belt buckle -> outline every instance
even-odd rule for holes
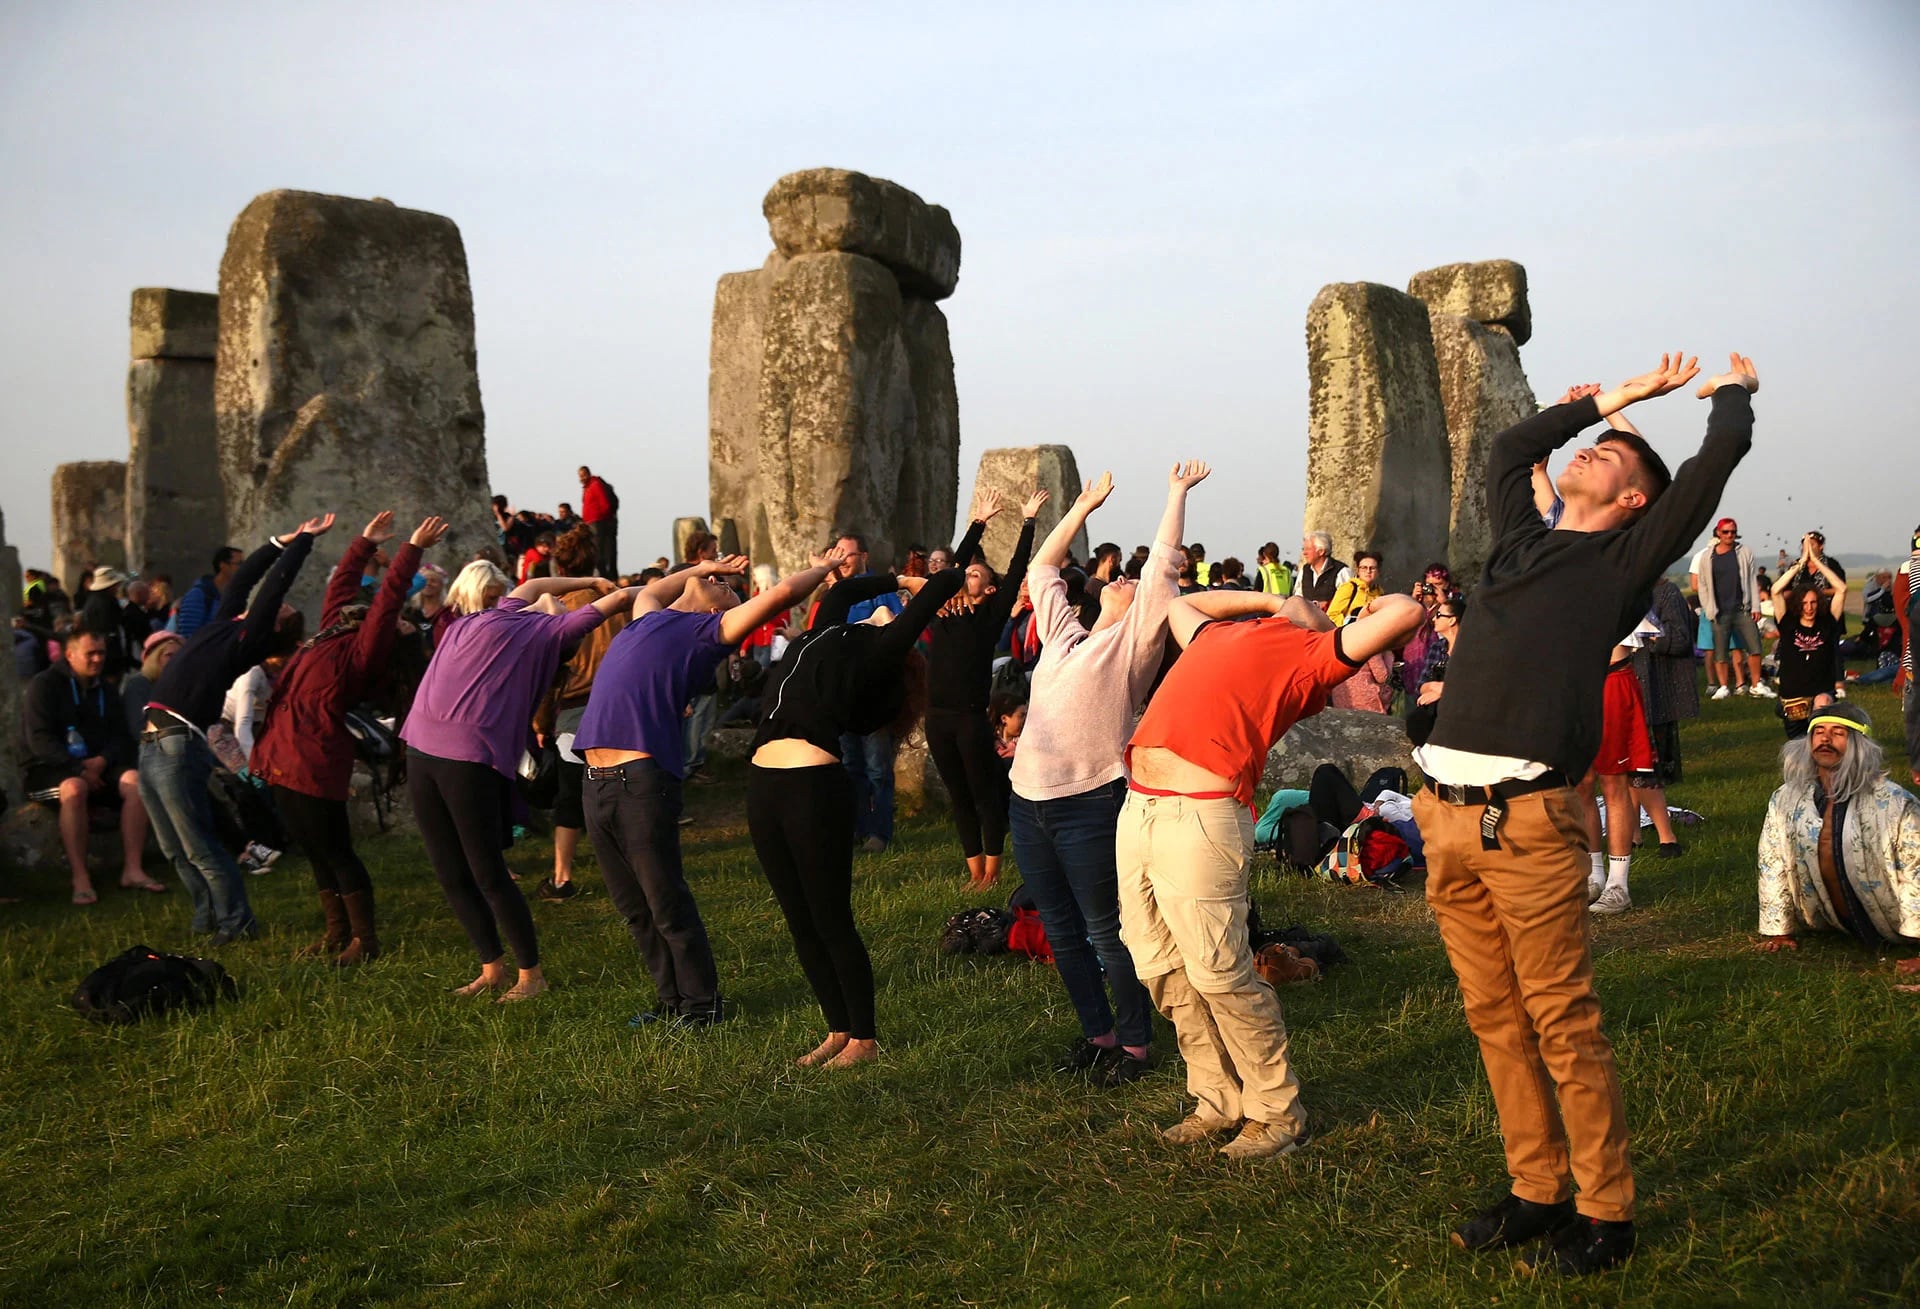
[[[1457,784],[1440,783],[1437,788],[1441,798],[1445,803],[1456,806],[1462,806],[1469,803],[1467,787]]]

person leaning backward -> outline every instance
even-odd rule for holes
[[[1494,1093],[1512,1181],[1511,1194],[1455,1229],[1452,1239],[1466,1250],[1510,1246],[1551,1234],[1547,1249],[1526,1255],[1527,1266],[1583,1275],[1619,1264],[1634,1251],[1635,1196],[1623,1099],[1594,984],[1586,908],[1587,838],[1583,807],[1573,786],[1594,762],[1601,741],[1603,685],[1611,649],[1637,626],[1649,609],[1652,584],[1710,522],[1725,484],[1750,445],[1756,377],[1751,360],[1733,355],[1730,369],[1699,390],[1713,401],[1703,447],[1673,475],[1643,438],[1614,430],[1575,455],[1557,485],[1566,507],[1556,529],[1547,529],[1533,503],[1531,468],[1583,429],[1633,403],[1674,391],[1698,374],[1698,363],[1672,354],[1641,378],[1552,407],[1495,437],[1487,470],[1487,500],[1496,538],[1450,661],[1433,734],[1415,756],[1431,783],[1415,801],[1429,866],[1427,890]]]

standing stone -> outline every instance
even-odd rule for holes
[[[672,551],[669,557],[671,564],[676,565],[686,560],[688,540],[696,533],[709,533],[707,522],[704,518],[694,516],[675,518],[672,530]]]
[[[718,542],[719,551],[722,556],[731,556],[743,553],[737,525],[733,518],[723,518],[716,521],[713,530]]]
[[[951,296],[957,284],[960,261],[960,237],[947,210],[892,182],[841,169],[821,168],[798,171],[782,177],[767,193],[762,206],[778,251],[789,257],[808,253],[845,252],[865,255],[892,270],[904,293],[936,300]]]
[[[851,530],[866,534],[874,567],[899,563],[905,544],[895,512],[905,452],[916,432],[909,361],[900,330],[902,304],[897,284],[884,265],[855,254],[826,253],[794,256],[776,273],[770,292],[761,372],[759,497],[766,502],[777,565],[783,576],[796,570],[833,535]]]
[[[130,318],[132,359],[127,384],[129,447],[126,480],[126,553],[132,570],[170,575],[177,594],[208,569],[214,551],[227,542],[226,506],[213,401],[218,301],[212,294],[144,287],[133,292]]]
[[[841,170],[810,170],[780,179],[762,204],[777,247],[760,270],[723,276],[715,292],[710,378],[710,522],[733,520],[740,545],[755,562],[794,572],[834,534],[852,529],[866,534],[875,567],[898,565],[909,545],[950,541],[958,486],[959,408],[946,318],[934,301],[952,293],[958,277],[959,238],[946,211],[892,183]]]
[[[1484,325],[1500,327],[1513,337],[1516,345],[1523,345],[1531,338],[1531,319],[1525,267],[1509,259],[1449,264],[1415,274],[1409,284],[1408,293],[1440,312],[1462,315]]]
[[[785,260],[776,250],[761,269],[721,276],[716,290],[710,344],[709,411],[709,512],[715,522],[733,518],[744,535],[739,543],[756,565],[776,562],[768,514],[759,494],[761,369],[765,320],[772,281]]]
[[[982,542],[990,567],[1004,572],[1012,556],[1021,528],[1020,506],[1037,490],[1046,489],[1052,496],[1037,516],[1034,545],[1041,543],[1081,492],[1082,484],[1073,454],[1068,445],[1046,445],[989,449],[982,454],[975,477],[975,500],[988,489],[998,490],[1004,498],[1003,511],[989,522]],[[1085,562],[1089,545],[1084,529],[1076,534],[1070,546],[1074,558]]]
[[[1336,556],[1350,561],[1354,551],[1369,547],[1384,554],[1383,583],[1388,590],[1405,590],[1428,562],[1446,558],[1452,501],[1451,457],[1426,305],[1396,289],[1372,283],[1347,283],[1325,286],[1310,305],[1307,327],[1310,394],[1308,470],[1305,531],[1325,530],[1334,537]]]
[[[51,482],[52,571],[68,594],[75,595],[79,576],[85,569],[103,564],[126,570],[126,492],[127,464],[116,461],[89,461],[63,464],[56,467]]]
[[[452,220],[389,203],[282,190],[259,195],[235,220],[221,264],[215,402],[230,535],[239,544],[291,529],[310,515],[334,510],[345,537],[382,509],[391,509],[402,537],[429,513],[446,517],[452,529],[434,557],[452,571],[497,540],[490,509],[471,293],[462,239]],[[301,573],[290,599],[314,619],[337,538]]]
[[[22,785],[21,755],[24,745],[24,727],[22,693],[24,684],[9,666],[0,677],[0,748],[0,793],[9,811],[25,803]],[[5,541],[4,514],[0,512],[0,629],[12,636],[14,619],[19,616],[23,593],[18,551]]]
[[[1486,471],[1492,438],[1515,423],[1538,412],[1538,406],[1522,368],[1514,339],[1500,328],[1490,328],[1459,315],[1432,310],[1430,323],[1451,451],[1452,503],[1448,561],[1455,579],[1466,585],[1479,575],[1491,550],[1492,534],[1486,499]]]

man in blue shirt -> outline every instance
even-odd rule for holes
[[[200,577],[182,596],[175,609],[171,630],[184,639],[190,636],[208,621],[219,605],[220,595],[243,559],[243,552],[228,544],[215,552],[212,563],[213,571]]]

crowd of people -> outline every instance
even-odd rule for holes
[[[1712,695],[1774,698],[1789,741],[1758,854],[1761,947],[1791,948],[1796,931],[1837,930],[1874,944],[1920,941],[1920,804],[1887,778],[1865,714],[1846,699],[1845,655],[1891,656],[1905,680],[1909,756],[1920,766],[1909,615],[1920,558],[1886,579],[1851,651],[1843,627],[1845,576],[1815,532],[1770,581],[1727,517],[1690,565],[1692,598],[1664,574],[1706,527],[1751,439],[1756,369],[1740,355],[1698,390],[1712,405],[1701,450],[1672,472],[1624,414],[1695,379],[1698,363],[1675,355],[1619,387],[1581,386],[1494,440],[1486,480],[1494,545],[1476,579],[1427,561],[1406,594],[1384,590],[1379,552],[1336,558],[1331,530],[1307,531],[1296,563],[1267,541],[1250,569],[1186,539],[1188,495],[1211,474],[1205,462],[1176,463],[1151,545],[1071,550],[1115,488],[1103,474],[1039,533],[1045,490],[1027,497],[1011,557],[990,561],[981,544],[1007,500],[981,488],[957,544],[913,545],[889,572],[850,529],[784,579],[696,533],[678,559],[620,574],[613,489],[582,466],[581,504],[548,516],[494,502],[499,544],[456,566],[428,562],[447,525],[429,516],[396,549],[393,514],[379,513],[339,553],[313,630],[283,598],[335,517],[325,513],[250,549],[226,546],[175,603],[169,581],[95,569],[77,604],[32,572],[16,648],[27,686],[28,786],[58,813],[77,905],[97,900],[85,856],[92,815],[117,812],[124,888],[164,894],[142,862],[148,826],[191,900],[192,926],[219,947],[258,932],[244,877],[290,846],[310,863],[323,925],[307,956],[349,968],[381,954],[372,881],[353,844],[354,712],[384,709],[405,749],[405,786],[430,865],[480,967],[459,994],[521,1003],[547,990],[537,924],[504,856],[534,799],[554,817],[554,868],[539,894],[566,900],[584,839],[655,992],[631,1023],[698,1031],[731,1018],[721,967],[683,860],[684,787],[704,782],[704,749],[721,715],[749,726],[745,824],[826,1029],[797,1062],[842,1069],[879,1056],[879,996],[852,902],[856,860],[892,842],[895,757],[919,733],[943,782],[969,891],[998,884],[1008,840],[1082,1030],[1059,1067],[1118,1087],[1154,1066],[1152,1011],[1171,1022],[1195,1108],[1163,1135],[1248,1160],[1291,1154],[1313,1133],[1277,993],[1256,971],[1249,918],[1255,791],[1272,746],[1292,725],[1330,706],[1401,715],[1426,784],[1413,799],[1430,902],[1491,1084],[1512,1175],[1511,1191],[1452,1233],[1466,1250],[1548,1241],[1525,1257],[1573,1275],[1613,1266],[1633,1252],[1635,1199],[1623,1102],[1593,983],[1588,918],[1630,911],[1629,866],[1643,810],[1666,857],[1681,853],[1664,791],[1682,779],[1678,724],[1698,712],[1696,653],[1704,645]],[[1608,429],[1551,479],[1547,457],[1603,420]]]

